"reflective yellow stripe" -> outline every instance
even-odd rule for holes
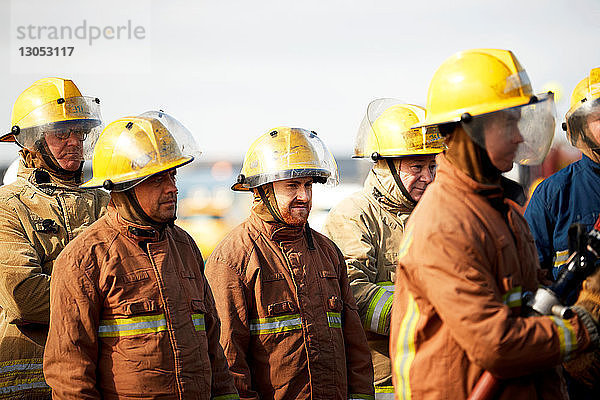
[[[205,323],[204,314],[198,313],[200,314],[192,314],[192,320],[196,331],[205,331]]]
[[[342,324],[341,313],[335,312],[327,312],[327,315],[329,327],[336,328],[341,328]]]
[[[408,305],[407,310],[402,320],[399,331],[399,335],[396,344],[396,353],[394,357],[394,371],[396,378],[396,382],[398,399],[409,400],[412,398],[409,378],[411,364],[414,359],[416,351],[415,346],[415,333],[418,320],[420,316],[420,312],[414,298],[409,293]]]
[[[238,400],[240,399],[238,395],[236,394],[228,394],[224,395],[221,395],[213,397],[212,400]]]
[[[413,231],[412,224],[404,234],[401,242],[399,251],[398,256],[399,258],[403,257],[407,254],[411,244],[412,244],[413,238]]]
[[[18,379],[8,382],[0,383],[0,394],[13,394],[20,391],[36,389],[40,389],[44,391],[50,391],[50,387],[45,383],[43,376],[39,376],[39,377],[27,379]],[[23,394],[18,397],[20,398]]]
[[[276,333],[301,329],[301,319],[299,314],[293,314],[295,315],[290,315],[266,318],[251,320],[249,326],[251,335],[256,335]]]
[[[144,316],[129,318],[122,318],[110,320],[101,320],[98,332],[99,337],[121,337],[149,333],[155,333],[167,330],[166,321],[164,314],[158,314],[160,315]]]
[[[385,289],[390,292],[394,292],[395,290],[395,286],[394,282],[388,281],[381,281],[383,282],[378,282],[375,284],[382,287]]]
[[[564,360],[568,360],[571,358],[571,354],[577,349],[577,342],[576,338],[575,331],[570,321],[555,317],[551,316],[552,321],[557,325],[559,333],[560,347],[561,356],[562,356]]]
[[[391,311],[391,307],[393,300],[393,293],[382,287],[377,289],[377,291],[371,300],[367,310],[367,314],[364,323],[365,328],[373,332],[381,334],[385,334],[385,330],[386,326],[385,323]]]
[[[46,383],[43,376],[43,366],[41,358],[33,358],[31,359],[22,359],[6,361],[0,363],[0,395],[3,399],[6,394],[10,398],[21,398],[25,396],[25,393],[16,393],[21,391],[50,392],[50,388]]]
[[[509,291],[503,295],[503,302],[511,308],[516,307],[520,307],[522,304],[522,288],[521,286],[517,286]]]
[[[20,372],[41,372],[43,368],[43,358],[34,358],[32,359],[23,359],[6,361],[0,363],[0,378],[7,376],[14,375]]]
[[[558,251],[555,253],[554,268],[559,267],[565,263],[568,259],[569,256],[568,249],[566,250]]]
[[[392,386],[375,386],[375,400],[394,400],[394,387]]]

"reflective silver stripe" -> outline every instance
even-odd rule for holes
[[[372,315],[370,323],[370,330],[379,333],[383,333],[384,329],[384,324],[390,309],[393,298],[393,293],[388,292],[387,290],[383,289],[381,295],[374,306]],[[370,309],[372,306],[370,304]]]
[[[570,359],[572,352],[577,349],[577,344],[575,332],[572,325],[569,320],[566,320],[552,316],[551,317],[552,321],[557,325],[559,332],[560,350],[564,360]]]
[[[192,320],[196,331],[205,331],[205,323],[204,314],[192,314]]]
[[[522,288],[521,286],[517,286],[509,291],[503,295],[503,302],[510,307],[520,307],[522,304]]]
[[[98,337],[116,337],[129,336],[147,333],[154,333],[167,330],[166,321],[164,314],[160,314],[158,315],[137,317],[122,319],[106,320],[102,320],[98,330]]]
[[[39,382],[34,382],[22,383],[12,386],[0,387],[0,394],[6,394],[24,390],[33,389],[51,389],[44,381],[37,381]]]
[[[375,386],[375,400],[394,400],[394,387],[392,386]]]
[[[342,326],[342,322],[341,313],[333,312],[327,312],[328,322],[329,326],[335,328],[341,328]]]
[[[274,333],[287,331],[301,329],[301,319],[298,313],[293,315],[267,318],[261,319],[251,320],[249,325],[250,333],[254,335]]]
[[[42,371],[43,367],[43,363],[24,363],[22,364],[17,364],[7,365],[0,367],[0,374],[17,371],[26,371],[37,370]],[[20,360],[18,361],[22,361],[24,360]]]
[[[565,263],[568,259],[569,255],[568,250],[561,250],[563,251],[558,251],[555,253],[554,266],[554,268],[559,267]]]
[[[388,291],[389,292],[394,292],[395,290],[395,285],[393,282],[387,281],[384,281],[376,283],[376,285],[381,287]]]

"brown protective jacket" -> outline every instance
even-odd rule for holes
[[[367,177],[362,191],[356,193],[345,199],[329,212],[322,232],[337,244],[344,255],[350,284],[367,337],[373,362],[375,391],[378,399],[393,398],[391,366],[389,354],[389,331],[394,288],[393,284],[398,257],[398,252],[402,238],[406,221],[413,207],[408,205],[408,201],[400,201],[396,198],[402,195],[399,190],[394,190],[396,185],[387,169],[388,180],[381,169],[374,168]]]
[[[203,261],[200,252],[190,236],[179,227],[166,227],[161,234],[152,228],[127,222],[120,217],[111,203],[106,214],[69,245],[57,260],[51,286],[51,320],[44,362],[44,372],[55,399],[238,399],[219,340],[219,323],[211,291],[202,273]]]
[[[216,248],[207,261],[206,274],[214,293],[222,325],[221,341],[241,399],[305,399],[320,400],[373,399],[373,372],[368,347],[348,282],[343,257],[335,245],[323,235],[310,229],[310,237],[304,227],[292,227],[279,223],[262,221],[253,210],[250,217],[230,233]]]
[[[500,186],[480,184],[473,180],[440,155],[436,179],[429,187],[410,217],[400,251],[400,261],[397,274],[390,343],[397,399],[466,399],[485,370],[504,380],[496,399],[567,399],[564,382],[556,367],[567,357],[574,356],[590,346],[590,338],[578,316],[568,320],[544,316],[520,317],[521,294],[537,289],[539,268],[535,245],[526,222],[508,199],[503,198]]]
[[[42,368],[43,349],[48,329],[50,277],[55,259],[68,243],[103,214],[108,202],[108,194],[99,190],[83,190],[55,180],[43,169],[29,168],[21,161],[16,182],[0,187],[0,309],[0,398],[8,397],[23,399],[46,399],[50,397],[50,389],[45,383]]]

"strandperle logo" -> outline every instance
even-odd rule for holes
[[[67,25],[56,26],[52,25],[21,25],[16,27],[16,39],[21,40],[31,40],[50,41],[54,40],[58,41],[67,40],[79,40],[86,41],[89,46],[92,46],[95,41],[100,40],[142,40],[146,39],[146,27],[134,24],[131,20],[127,20],[127,24],[117,25],[109,25],[101,26],[89,24],[86,19],[83,19],[81,24],[75,26]]]

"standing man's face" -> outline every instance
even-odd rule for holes
[[[413,199],[417,202],[419,201],[428,185],[432,182],[435,176],[436,163],[435,159],[435,155],[425,155],[421,156],[409,156],[400,158],[398,174],[402,183]]]
[[[145,180],[134,187],[135,194],[139,204],[145,213],[153,220],[160,223],[167,223],[175,218],[178,192],[176,185],[176,170],[172,169],[155,175]]]
[[[50,151],[58,163],[60,167],[68,171],[76,171],[80,166],[83,159],[83,143],[89,131],[78,127],[71,128],[52,130],[45,132],[44,137]]]
[[[309,177],[296,178],[273,182],[273,188],[280,213],[285,223],[289,225],[297,226],[301,226],[306,223],[312,207],[312,187],[313,179]]]

